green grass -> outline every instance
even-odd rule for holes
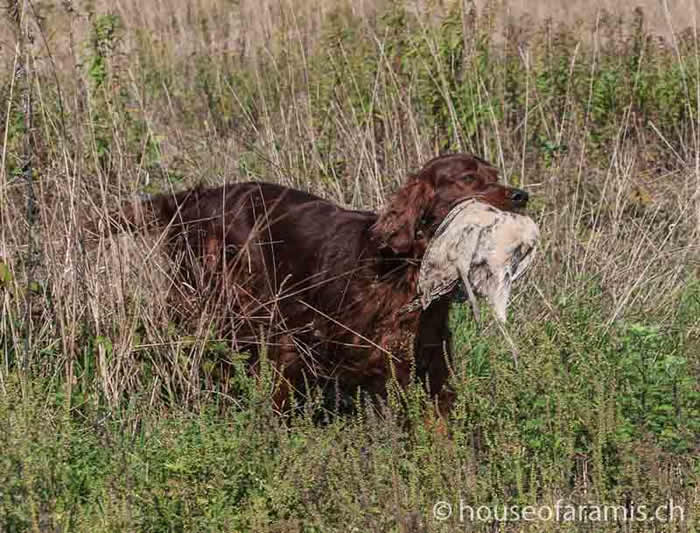
[[[176,405],[147,408],[142,398],[133,398],[119,409],[108,409],[95,394],[69,406],[64,393],[66,383],[34,380],[26,384],[13,372],[6,380],[0,406],[0,445],[3,449],[0,502],[0,527],[7,532],[24,530],[187,531],[452,531],[457,522],[438,522],[431,516],[434,503],[441,500],[472,505],[554,505],[559,498],[572,504],[621,504],[631,497],[637,504],[660,505],[670,498],[685,509],[685,521],[671,524],[671,530],[692,531],[698,468],[695,452],[700,431],[700,394],[693,371],[695,348],[685,345],[680,322],[663,329],[642,323],[622,323],[607,330],[599,324],[600,295],[592,290],[586,300],[560,303],[556,319],[529,326],[517,370],[504,343],[494,333],[478,332],[461,307],[455,311],[457,357],[454,382],[460,394],[447,436],[425,425],[431,411],[418,387],[410,389],[403,400],[380,409],[364,404],[354,415],[330,413],[320,401],[312,401],[286,422],[273,413],[259,382],[245,377],[239,406],[217,404],[213,398],[193,410]],[[698,311],[700,292],[696,284],[685,295],[688,308],[679,310],[678,322]],[[568,524],[575,531],[582,524]]]
[[[476,13],[468,4],[424,5],[433,15],[417,17],[413,4],[393,0],[362,8],[342,0],[322,5],[310,0],[253,10],[249,4],[202,0],[155,6],[126,2],[108,10],[100,4],[32,3],[18,20],[10,9],[0,33],[11,46],[0,47],[3,149],[0,189],[0,532],[31,531],[423,532],[428,531],[698,531],[700,463],[700,286],[697,243],[700,148],[698,43],[695,30],[675,29],[666,43],[651,35],[641,9],[618,17],[600,12],[575,25],[508,19],[495,2]],[[209,316],[187,331],[174,326],[166,297],[171,267],[153,239],[130,235],[88,246],[81,233],[82,222],[134,195],[230,180],[265,179],[310,190],[352,207],[377,208],[406,175],[439,151],[472,150],[500,166],[505,180],[531,190],[530,213],[543,230],[536,268],[517,286],[507,326],[518,348],[518,365],[491,319],[475,325],[468,307],[455,305],[451,318],[455,344],[453,383],[459,396],[444,432],[420,386],[390,393],[385,406],[339,398],[309,388],[306,400],[285,417],[272,413],[270,371],[253,380],[245,373],[245,358],[211,332]],[[493,524],[435,520],[432,506],[445,500],[458,509],[460,500],[469,506],[555,505],[558,500],[578,505],[682,505],[685,518],[668,524],[523,521]],[[221,381],[217,368],[223,359],[235,369],[231,380]]]

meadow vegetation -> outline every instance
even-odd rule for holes
[[[697,531],[700,505],[700,120],[700,59],[695,6],[684,3],[565,10],[557,3],[441,1],[219,0],[120,2],[9,0],[0,27],[2,159],[0,185],[0,532],[33,531],[421,532],[444,531]],[[530,214],[540,224],[543,239],[537,264],[515,292],[507,326],[519,350],[519,366],[491,319],[478,326],[465,306],[455,305],[452,317],[456,353],[452,382],[460,394],[446,434],[424,423],[434,412],[420,387],[391,392],[385,405],[343,401],[310,387],[306,401],[284,417],[272,412],[272,374],[247,378],[244,354],[235,353],[209,328],[210,316],[186,331],[171,322],[166,295],[172,265],[159,254],[158,236],[128,235],[87,244],[81,224],[139,193],[179,190],[192,185],[261,179],[310,190],[351,207],[377,208],[408,174],[432,156],[449,151],[472,151],[500,166],[504,180],[531,192]],[[460,502],[470,505],[553,505],[557,502],[654,506],[672,501],[684,508],[684,519],[668,523],[515,522],[490,524],[434,520],[435,501]],[[229,382],[216,379],[221,360],[239,369]]]

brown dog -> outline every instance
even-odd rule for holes
[[[269,183],[240,183],[211,189],[199,188],[172,195],[160,195],[112,219],[110,230],[121,230],[124,226],[168,228],[168,253],[179,262],[179,282],[194,289],[196,297],[207,301],[215,316],[217,329],[226,332],[236,350],[249,350],[256,361],[262,336],[269,359],[282,377],[275,397],[280,408],[289,397],[290,388],[303,388],[305,378],[334,378],[343,390],[361,389],[383,396],[390,378],[403,387],[409,382],[413,360],[417,376],[429,384],[431,394],[439,396],[441,408],[449,408],[452,395],[446,388],[450,342],[448,315],[451,294],[433,302],[426,311],[405,308],[415,296],[420,261],[435,230],[454,205],[472,197],[506,211],[527,205],[528,193],[498,184],[497,169],[475,156],[460,154],[438,157],[428,162],[417,174],[410,176],[381,213],[346,209],[312,194]]]

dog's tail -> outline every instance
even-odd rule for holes
[[[140,195],[114,209],[108,210],[100,216],[90,219],[83,227],[86,240],[96,240],[106,236],[126,232],[144,232],[162,231],[171,224],[178,224],[182,222],[179,214],[185,209],[190,210],[193,205],[198,205],[198,201],[202,187],[175,193],[168,193],[153,195]]]

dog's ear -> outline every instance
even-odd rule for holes
[[[420,219],[428,209],[434,197],[434,191],[431,185],[422,180],[415,178],[410,178],[408,182],[396,192],[377,221],[371,228],[372,238],[383,248],[387,248],[397,255],[407,254],[412,250],[415,242],[416,228]]]

